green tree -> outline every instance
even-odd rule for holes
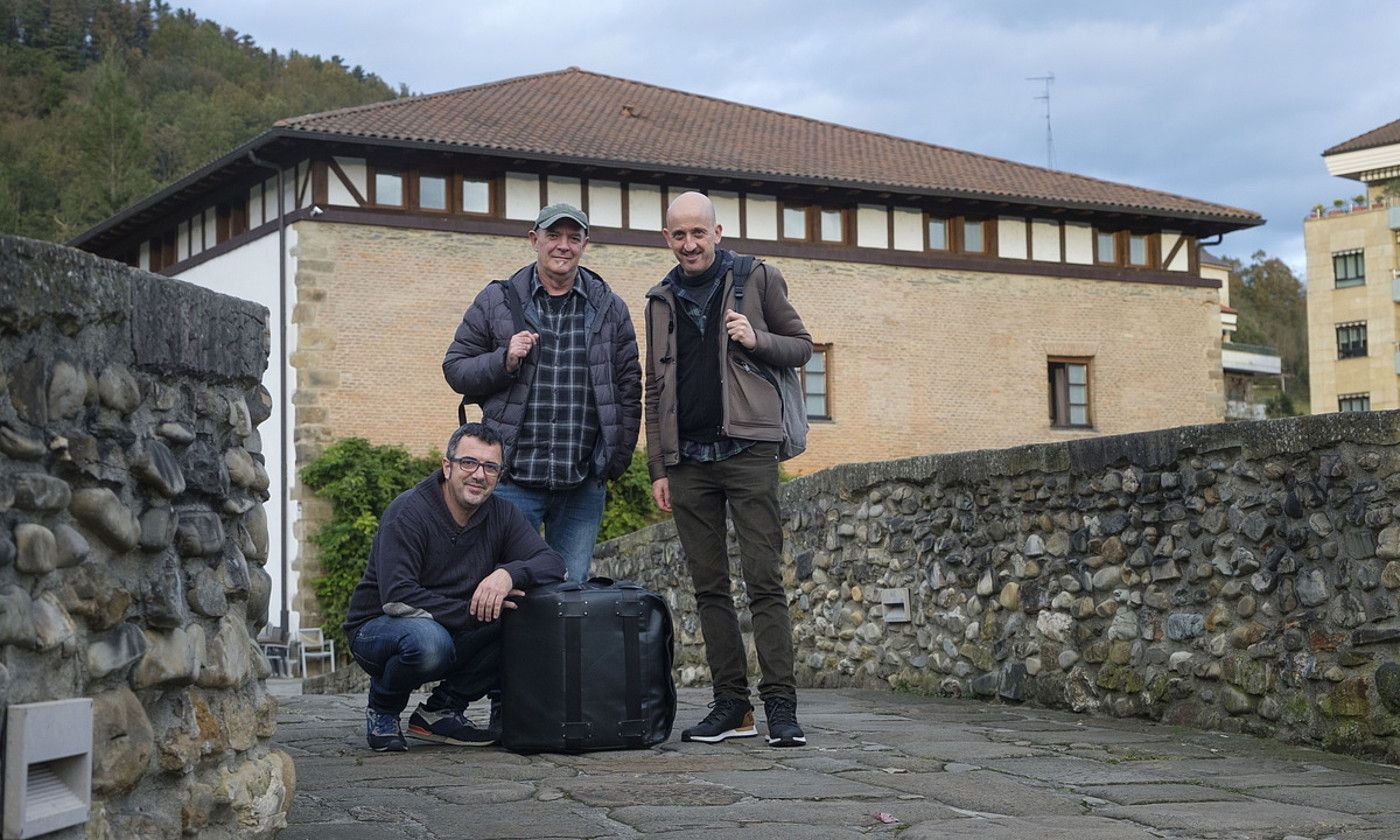
[[[183,10],[173,11],[165,0],[0,0],[0,231],[62,240],[264,131],[279,118],[391,99],[397,92],[377,76],[333,58],[263,50],[249,37]]]
[[[69,116],[71,128],[67,150],[72,169],[63,193],[64,215],[73,220],[73,227],[95,218],[99,219],[115,212],[156,187],[148,169],[151,151],[145,132],[146,118],[140,103],[132,90],[124,60],[112,49],[103,60],[92,68],[90,88],[85,101],[78,103]]]
[[[1238,342],[1265,345],[1275,348],[1279,353],[1289,398],[1278,402],[1281,411],[1292,405],[1306,405],[1309,386],[1306,292],[1304,284],[1282,260],[1257,250],[1246,264],[1237,259],[1230,259],[1230,302],[1238,313],[1238,326],[1233,338]]]

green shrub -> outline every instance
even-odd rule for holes
[[[362,438],[348,438],[335,443],[300,471],[301,481],[332,506],[332,517],[309,540],[320,552],[320,575],[311,581],[320,607],[324,632],[344,645],[342,630],[351,593],[363,574],[371,545],[383,511],[398,495],[412,487],[439,466],[441,458],[435,455],[419,459],[398,446],[373,446]]]
[[[598,537],[600,542],[626,534],[667,519],[670,515],[659,511],[652,499],[652,485],[647,468],[647,458],[644,449],[635,450],[627,471],[618,479],[609,482],[608,497]]]

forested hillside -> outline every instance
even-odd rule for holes
[[[272,126],[278,118],[383,100],[404,94],[358,66],[348,67],[339,59],[260,49],[251,38],[155,0],[0,0],[0,231],[60,242]]]

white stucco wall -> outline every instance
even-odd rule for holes
[[[286,602],[290,611],[298,575],[292,565],[298,553],[291,526],[298,516],[297,506],[290,499],[283,476],[280,434],[287,435],[288,458],[294,459],[289,422],[285,424],[279,397],[286,376],[286,398],[289,408],[296,380],[279,335],[278,318],[286,324],[288,346],[296,347],[296,326],[290,319],[291,297],[287,302],[287,311],[279,314],[277,255],[278,237],[276,231],[176,275],[179,279],[222,293],[257,302],[267,307],[270,313],[271,348],[268,368],[263,377],[263,384],[272,396],[272,414],[259,428],[265,465],[270,481],[270,499],[265,505],[269,535],[269,557],[265,569],[272,578],[272,591],[269,609],[269,624],[280,624],[283,600],[282,557],[287,557]],[[289,255],[296,245],[296,228],[292,225],[287,232],[287,278],[295,278],[296,260]],[[299,616],[293,609],[289,614],[290,633],[299,628]],[[283,528],[283,500],[287,500],[288,527]]]

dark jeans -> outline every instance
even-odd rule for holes
[[[362,626],[351,644],[352,656],[371,677],[368,707],[377,712],[398,715],[404,710],[412,692],[424,684],[440,680],[425,705],[430,709],[464,711],[469,703],[498,688],[500,622],[496,621],[477,628],[452,633],[432,619],[379,616]]]
[[[726,538],[726,504],[738,539],[740,564],[753,622],[755,644],[762,678],[758,688],[761,697],[796,700],[791,622],[781,567],[782,533],[777,501],[777,444],[763,442],[721,462],[705,463],[686,460],[667,469],[675,524],[694,584],[698,613],[716,697],[748,698],[748,663],[733,596]]]

